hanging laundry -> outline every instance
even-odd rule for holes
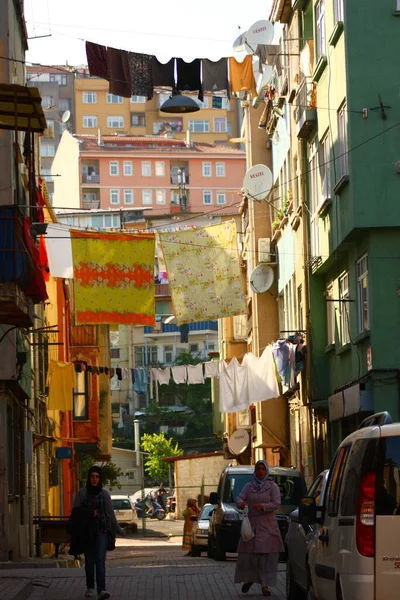
[[[287,368],[289,361],[289,345],[285,339],[280,339],[275,342],[273,346],[273,355],[275,359],[277,371],[281,378],[284,378]]]
[[[188,63],[181,58],[177,58],[177,88],[180,92],[189,91],[198,91],[198,98],[201,102],[204,99],[202,83],[201,82],[201,59],[196,59]]]
[[[238,314],[246,314],[247,310],[237,250],[237,234],[234,220],[215,225],[196,229],[160,233],[159,237],[168,272],[175,317],[177,325],[198,321],[211,320]]]
[[[109,92],[115,95],[130,98],[132,94],[131,93],[132,84],[131,80],[130,67],[128,59],[128,52],[126,51],[108,47],[109,86]]]
[[[47,253],[49,261],[50,272],[51,276],[57,278],[70,279],[74,279],[71,240],[70,231],[63,226],[49,223],[47,227],[46,238]]]
[[[268,122],[273,106],[272,100],[269,100],[266,102],[259,120],[258,127],[258,128],[262,129],[266,129]]]
[[[257,357],[251,353],[247,353],[243,360],[242,365],[247,366],[248,372],[248,391],[249,397],[252,403],[279,397],[279,388],[276,376],[276,372],[272,350],[272,346],[267,346],[260,357]]]
[[[131,52],[128,52],[128,60],[130,69],[131,87],[131,95],[145,96],[149,101],[153,96],[152,62],[152,56],[150,55]]]
[[[115,368],[110,368],[109,371],[109,375],[110,379],[114,378],[115,374]]]
[[[47,300],[48,296],[42,270],[40,268],[40,261],[39,252],[32,237],[32,226],[31,221],[27,216],[23,220],[23,229],[25,241],[33,268],[28,286],[24,288],[27,295],[30,296],[34,304]]]
[[[226,90],[228,98],[230,98],[229,82],[228,77],[228,58],[222,58],[215,62],[208,59],[202,59],[202,66],[203,88],[204,92],[213,92]]]
[[[230,362],[220,361],[220,386],[219,409],[221,413],[229,413],[236,412],[248,409],[250,404],[248,390],[248,372],[246,364],[243,366],[239,364],[236,358],[232,358]]]
[[[132,368],[131,371],[131,378],[132,384],[134,387],[135,381],[135,369]]]
[[[73,390],[76,386],[76,377],[74,364],[61,361],[57,361],[51,360],[50,362],[46,385],[49,387],[47,410],[54,410],[71,411],[72,409]]]
[[[216,361],[209,361],[204,363],[204,377],[207,378],[219,377],[219,361],[214,360]]]
[[[129,415],[134,416],[135,412],[135,404],[134,400],[130,398],[129,400],[128,398],[128,403],[129,407],[128,411]]]
[[[166,87],[175,88],[175,58],[171,58],[168,62],[164,64],[159,61],[154,55],[152,58],[152,75],[153,83],[154,87]]]
[[[108,57],[107,47],[86,41],[86,53],[90,76],[96,76],[104,79],[108,81],[109,80]]]
[[[188,343],[189,328],[189,324],[184,324],[179,327],[180,333],[180,342],[183,343]]]
[[[138,368],[136,369],[135,370],[135,379],[133,387],[134,391],[135,391],[140,394],[145,394],[147,390],[147,384],[148,382],[146,369],[142,368]]]
[[[128,380],[129,378],[129,370],[126,368],[122,368],[122,379],[124,380]]]
[[[229,58],[229,84],[231,92],[251,91],[255,91],[255,82],[252,63],[252,56],[248,55],[241,64],[232,57]]]
[[[204,379],[203,374],[202,363],[200,363],[196,365],[187,365],[187,373],[188,377],[187,382],[189,384],[204,384]]]
[[[116,376],[119,381],[122,381],[122,369],[117,367],[115,370],[115,372]]]
[[[45,282],[48,282],[50,279],[50,272],[48,259],[46,247],[46,243],[43,235],[41,235],[39,241],[39,248],[38,246],[39,254],[39,266],[44,278]]]
[[[117,323],[127,325],[143,325],[154,326],[155,320],[154,279],[153,272],[155,237],[152,233],[137,234],[84,232],[71,230],[75,280],[74,285],[75,313],[76,324]]]
[[[214,96],[212,98],[212,108],[215,109],[222,109],[222,97]]]
[[[118,427],[119,429],[124,427],[125,426],[124,422],[124,418],[126,414],[126,410],[124,407],[120,406],[119,416],[119,420]]]
[[[161,368],[153,368],[152,367],[151,372],[155,381],[159,383],[161,385],[168,385],[170,381],[171,376],[171,372],[170,367],[167,367],[163,369]]]
[[[185,384],[187,381],[187,369],[185,365],[181,365],[183,366],[175,366],[171,368],[172,373],[172,377],[175,383],[178,384]]]

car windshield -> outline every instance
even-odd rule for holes
[[[301,478],[299,477],[276,474],[271,474],[270,476],[279,487],[281,494],[281,506],[287,507],[293,510],[299,503],[301,498],[305,492],[304,486]],[[245,484],[252,480],[253,474],[251,473],[243,473],[241,474],[236,474],[228,475],[223,493],[223,502],[235,502]]]
[[[204,506],[201,511],[198,519],[199,521],[204,520],[210,520],[211,516],[212,513],[215,508],[214,505],[207,505],[209,506]]]
[[[115,510],[128,510],[132,508],[129,499],[112,499],[112,503],[114,511]]]

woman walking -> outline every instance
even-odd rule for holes
[[[86,589],[85,597],[93,597],[95,593],[95,577],[97,586],[98,600],[105,600],[110,598],[110,594],[106,589],[105,581],[106,575],[105,563],[109,540],[109,535],[115,539],[116,533],[124,534],[118,524],[114,512],[109,492],[103,489],[102,482],[102,469],[97,466],[93,466],[89,469],[86,487],[79,490],[75,499],[71,516],[72,528],[71,552],[75,542],[74,537],[74,531],[79,539],[85,558]]]
[[[238,556],[235,573],[235,583],[243,583],[242,592],[247,593],[253,583],[260,583],[262,590],[262,595],[271,596],[270,586],[276,585],[279,552],[285,551],[279,528],[274,512],[280,506],[281,498],[279,487],[272,480],[268,479],[269,470],[268,463],[262,459],[256,463],[252,481],[246,484],[236,500],[238,508],[248,507],[248,516],[255,536],[245,543],[241,538],[238,545]]]
[[[195,499],[189,498],[187,501],[187,508],[183,511],[184,523],[183,540],[182,549],[187,551],[186,557],[191,555],[191,534],[194,523],[194,520],[192,520],[192,517],[198,517],[199,513],[200,512]]]

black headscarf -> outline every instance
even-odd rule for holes
[[[101,467],[95,465],[90,468],[88,472],[88,476],[87,480],[86,487],[89,493],[93,495],[97,495],[101,490],[103,486],[102,481],[102,471]],[[100,479],[98,485],[94,486],[92,485],[90,480],[90,476],[94,471],[100,475]]]

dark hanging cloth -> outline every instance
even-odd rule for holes
[[[212,92],[226,90],[228,98],[230,99],[228,73],[228,62],[227,58],[221,58],[220,60],[215,62],[208,59],[202,59],[203,83],[203,90],[206,92]]]
[[[198,99],[202,102],[204,97],[203,92],[203,87],[201,81],[201,59],[196,59],[189,63],[185,62],[182,58],[177,58],[177,87],[179,91],[198,91]]]
[[[109,93],[119,96],[130,98],[132,85],[131,82],[130,67],[128,59],[128,52],[126,51],[112,48],[108,48],[109,79],[110,83],[109,88]]]
[[[117,368],[116,367],[115,372],[119,381],[123,380],[122,379],[122,368]]]
[[[190,324],[184,324],[179,327],[180,333],[180,339],[181,343],[188,343],[189,325]]]
[[[153,96],[152,60],[153,57],[150,55],[131,52],[128,52],[128,60],[130,68],[131,84],[132,84],[131,91],[131,95],[145,96],[149,101]]]
[[[89,70],[90,76],[97,76],[104,79],[109,80],[108,56],[108,52],[105,46],[86,41],[86,51],[87,59]]]
[[[158,60],[154,55],[152,58],[152,77],[154,86],[175,88],[175,58],[169,59],[171,60],[164,64],[158,61]]]

